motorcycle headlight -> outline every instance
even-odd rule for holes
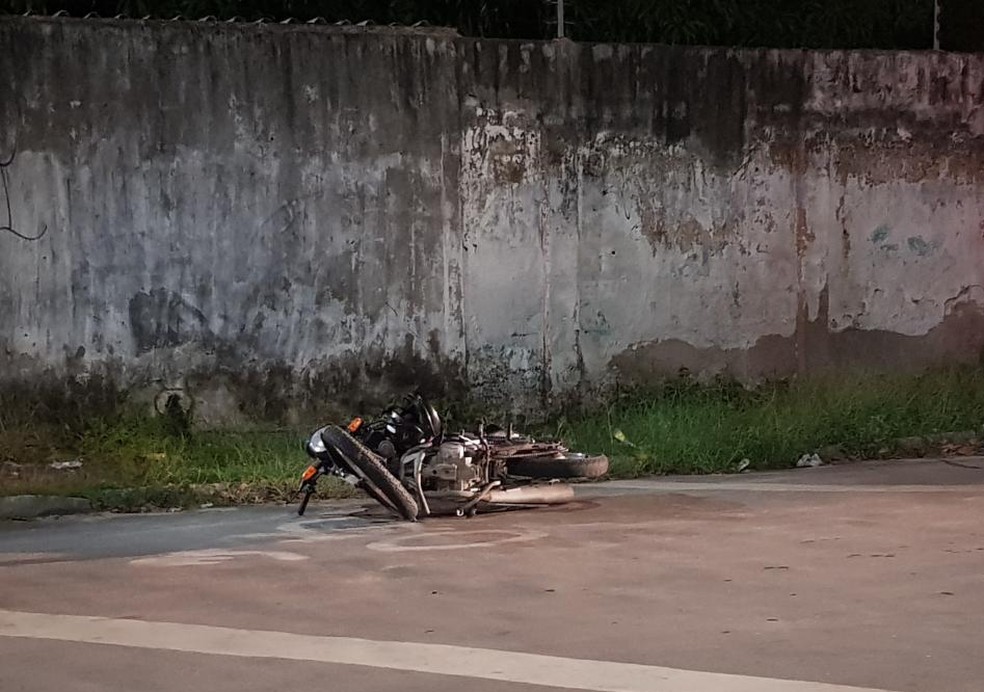
[[[307,447],[310,452],[317,454],[325,453],[327,449],[323,441],[321,436],[323,428],[315,431],[309,439]]]

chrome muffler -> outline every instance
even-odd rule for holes
[[[573,501],[575,496],[573,486],[566,483],[551,483],[539,485],[528,485],[505,489],[494,489],[486,494],[483,501],[491,504],[508,505],[563,504]]]

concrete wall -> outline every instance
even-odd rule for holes
[[[980,358],[984,336],[984,57],[972,55],[769,51],[479,41],[451,35],[296,27],[0,19],[0,80],[16,97],[0,99],[0,161],[17,148],[8,172],[14,225],[23,232],[49,231],[33,244],[0,233],[0,379],[22,390],[99,378],[151,398],[174,389],[195,401],[206,420],[289,417],[330,400],[358,404],[424,380],[437,394],[472,394],[520,408],[581,396],[617,381],[645,381],[685,368],[749,378],[849,367],[912,368]]]

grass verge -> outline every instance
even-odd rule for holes
[[[723,380],[704,385],[686,377],[666,382],[658,388],[621,395],[603,410],[558,421],[549,432],[579,451],[608,454],[613,460],[612,475],[619,477],[672,473],[705,473],[790,467],[804,454],[818,452],[827,457],[831,448],[843,457],[872,458],[915,453],[910,440],[957,431],[981,431],[984,420],[984,368],[958,368],[917,375],[845,376],[773,382],[751,389]],[[133,511],[143,508],[245,503],[283,500],[294,490],[307,460],[302,447],[308,431],[262,430],[203,431],[194,429],[179,409],[157,418],[99,416],[73,424],[34,425],[0,420],[0,495],[27,494],[79,495],[90,498],[98,508]],[[354,497],[358,493],[339,481],[319,484],[320,497]],[[51,463],[78,460],[82,466],[73,470],[53,470]],[[909,440],[907,451],[899,440]]]
[[[157,417],[101,418],[86,422],[80,430],[54,426],[0,429],[0,495],[29,494],[75,495],[89,498],[97,508],[123,510],[160,507],[191,506],[204,503],[219,505],[285,500],[296,488],[307,459],[302,446],[308,434],[289,430],[195,430],[179,415]],[[353,497],[358,493],[337,479],[326,479],[319,484],[319,497]],[[79,468],[58,470],[51,465],[66,462],[81,462]]]
[[[746,465],[754,470],[792,467],[803,454],[834,451],[847,458],[878,458],[913,452],[912,440],[958,431],[981,431],[984,420],[984,368],[954,368],[917,375],[865,375],[828,377],[766,383],[751,390],[724,380],[704,385],[685,377],[665,383],[656,390],[626,394],[600,412],[560,421],[556,431],[575,449],[605,453],[613,459],[613,475],[628,477],[653,474],[734,472]]]

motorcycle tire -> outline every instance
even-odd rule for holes
[[[387,509],[397,514],[402,514],[394,504],[380,489],[367,479],[363,478],[358,484],[357,487],[364,491],[370,497]]]
[[[416,521],[419,511],[417,503],[411,494],[387,468],[383,459],[369,450],[345,431],[335,426],[328,426],[322,433],[322,438],[326,445],[332,446],[364,476],[365,491],[376,500],[380,501],[379,493],[388,501],[386,505],[395,510],[406,521]]]
[[[609,459],[605,456],[600,456],[526,457],[518,457],[507,460],[507,474],[515,476],[520,476],[537,479],[549,479],[572,478],[594,479],[602,477],[609,471]]]

